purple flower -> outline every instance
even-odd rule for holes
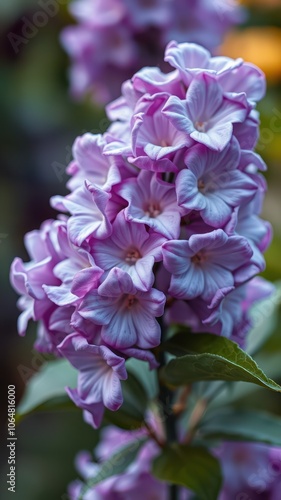
[[[67,392],[76,405],[86,410],[89,419],[89,413],[92,424],[95,428],[100,425],[103,415],[105,407],[113,411],[118,410],[122,404],[123,400],[120,380],[125,380],[127,376],[124,359],[113,353],[108,347],[89,344],[86,339],[81,336],[76,334],[72,334],[67,337],[58,347],[61,354],[68,359],[73,366],[79,371],[77,389],[73,389],[67,388]]]
[[[142,30],[152,25],[153,26],[161,28],[161,27],[165,28],[170,22],[169,16],[169,12],[170,8],[169,6],[170,0],[152,0],[148,1],[140,0],[135,0],[133,3],[129,0],[122,0],[131,24],[137,30]]]
[[[93,26],[98,27],[102,27],[115,25],[119,21],[123,18],[125,14],[125,10],[120,0],[97,0],[94,2],[87,0],[75,0],[70,6],[70,11],[80,22],[84,22]]]
[[[165,61],[178,70],[182,80],[185,84],[187,88],[195,76],[203,73],[211,75],[219,79],[220,76],[225,74],[233,76],[234,70],[243,64],[243,60],[241,59],[234,60],[223,56],[211,57],[211,53],[202,46],[192,43],[183,43],[179,44],[172,40],[166,47],[165,56]]]
[[[220,229],[205,234],[193,235],[187,240],[173,240],[163,244],[163,258],[164,264],[167,269],[172,275],[169,293],[176,298],[185,299],[192,299],[200,296],[206,301],[210,302],[217,291],[226,287],[232,287],[235,283],[235,271],[241,267],[242,263],[248,263],[252,255],[252,251],[246,239],[236,236],[228,237],[226,233]]]
[[[248,313],[250,309],[255,303],[265,299],[273,294],[275,290],[275,286],[271,283],[265,280],[264,278],[258,276],[249,281],[246,285],[246,291],[244,299],[242,303],[242,309],[244,313]]]
[[[235,209],[230,220],[225,229],[230,234],[238,234],[247,238],[253,252],[251,260],[252,275],[261,272],[265,269],[265,261],[262,253],[266,251],[272,239],[272,229],[270,223],[259,218],[257,214],[260,212],[260,203],[261,201],[259,192],[258,191],[254,199],[248,203],[245,203]],[[239,278],[237,275],[237,279],[239,282]]]
[[[156,500],[168,500],[168,487],[165,483],[154,478],[151,473],[151,465],[154,458],[159,452],[159,448],[155,442],[149,438],[141,448],[134,462],[129,465],[121,475],[114,475],[92,487],[89,491],[83,498],[90,500],[101,498],[107,500],[113,500],[117,498],[121,498],[125,500],[129,500],[133,497],[137,500],[142,500],[144,491],[147,498],[152,498]],[[109,460],[111,457],[125,446],[134,445],[135,440],[143,437],[147,437],[147,429],[143,428],[131,431],[127,431],[111,426],[109,426],[101,431],[101,440],[94,452],[99,460],[98,464],[94,463],[90,453],[86,452],[80,452],[76,458],[76,468],[84,480],[94,477],[99,471],[104,461]],[[80,494],[83,483],[80,481],[75,481],[69,485],[68,493],[69,493],[71,500],[77,500]],[[156,426],[156,430],[157,434],[162,433]],[[152,425],[150,418],[149,424]]]
[[[249,100],[253,102],[256,102],[260,100],[264,97],[266,89],[266,85],[265,81],[264,74],[259,68],[254,65],[250,63],[243,63],[241,67],[235,68],[231,71],[225,71],[218,75],[218,81],[223,88],[225,92],[232,94],[234,92],[236,93],[245,92]]]
[[[259,114],[256,109],[252,109],[244,122],[240,123],[234,123],[233,128],[234,135],[238,141],[242,150],[249,150],[254,149],[258,141],[259,135]]]
[[[259,443],[235,442],[225,442],[215,452],[221,463],[224,481],[219,500],[227,500],[230,498],[237,498],[242,495],[252,500],[258,500],[262,498],[277,500],[276,492],[279,491],[280,483],[281,450],[278,448]]]
[[[111,233],[111,225],[106,212],[108,200],[110,199],[110,195],[106,192],[94,185],[90,185],[86,180],[84,186],[78,188],[72,193],[64,198],[60,196],[56,196],[52,198],[52,206],[58,210],[69,211],[72,215],[67,222],[70,238],[75,244],[80,246],[89,236],[95,236],[99,238],[107,238]]]
[[[202,298],[198,298],[188,301],[178,300],[174,302],[171,308],[167,310],[165,319],[167,323],[179,323],[188,326],[194,333],[203,332],[207,332],[227,337],[239,344],[242,349],[247,345],[247,334],[253,326],[251,314],[251,309],[254,304],[272,295],[275,289],[273,285],[260,277],[256,277],[243,285],[236,288],[233,287],[223,288],[217,291],[211,303],[207,304]]]
[[[60,358],[60,354],[57,347],[67,335],[71,334],[74,330],[71,324],[71,318],[74,311],[74,308],[70,306],[64,307],[52,307],[42,320],[38,323],[37,336],[33,347],[40,352],[54,355]]]
[[[72,191],[73,191],[81,187],[86,179],[92,184],[94,184],[105,191],[109,191],[113,185],[118,183],[121,179],[120,173],[115,158],[108,158],[103,155],[103,149],[106,143],[103,137],[104,136],[87,133],[80,137],[77,138],[73,146],[73,155],[74,159],[69,166],[66,172],[73,177],[67,182],[67,187]]]
[[[175,96],[171,96],[164,107],[163,112],[177,129],[184,132],[188,135],[195,141],[206,145],[210,149],[218,151],[222,151],[230,141],[233,133],[233,123],[239,123],[244,121],[248,113],[248,108],[246,102],[242,99],[238,101],[225,96],[219,84],[213,76],[206,74],[201,74],[193,79],[187,91],[186,99],[182,100]]]
[[[178,69],[184,83],[188,87],[195,76],[203,73],[211,75],[216,78],[225,93],[230,95],[243,92],[246,93],[249,102],[254,102],[258,101],[264,97],[266,86],[263,72],[253,64],[243,62],[241,58],[234,60],[230,58],[221,56],[212,57],[209,51],[198,45],[189,43],[183,43],[179,44],[172,40],[167,46],[165,53],[165,60],[174,68]]]
[[[162,73],[160,69],[145,67],[122,85],[122,96],[106,107],[109,119],[118,120],[110,130],[104,152],[109,155],[124,155],[141,168],[159,171],[176,171],[180,162],[177,155],[176,161],[169,153],[168,147],[179,149],[178,153],[186,149],[180,145],[185,141],[189,141],[188,147],[193,144],[192,134],[198,137],[198,133],[203,133],[201,129],[205,129],[206,135],[200,136],[208,147],[220,150],[228,143],[233,132],[237,138],[242,149],[252,149],[257,141],[258,135],[258,113],[254,108],[256,102],[264,95],[265,79],[263,73],[255,66],[244,63],[242,59],[235,60],[225,57],[212,57],[206,49],[195,44],[170,42],[166,49],[165,60],[176,69],[168,73]],[[163,129],[162,137],[155,125],[158,121]],[[168,105],[168,120],[164,120],[165,109]],[[143,135],[147,125],[151,134]],[[172,126],[176,128],[181,135],[175,135]],[[130,158],[133,150],[132,139],[135,146],[134,156]],[[208,138],[208,133],[211,133],[212,143]],[[142,137],[148,144],[142,144]],[[142,154],[146,147],[146,155]],[[134,134],[130,132],[134,128]],[[154,158],[153,162],[148,160]]]
[[[130,30],[118,22],[113,31],[112,27],[96,27],[82,23],[81,25],[75,26],[70,26],[64,29],[61,38],[62,45],[73,61],[73,65],[70,71],[70,78],[72,83],[71,90],[72,96],[77,99],[84,95],[89,93],[93,95],[97,102],[108,102],[112,96],[116,97],[124,79],[129,77],[130,72],[132,72],[136,69],[135,62],[137,55],[137,45],[131,37]],[[104,85],[104,80],[108,82],[107,86]]]
[[[114,268],[119,268],[124,270],[131,276],[133,284],[138,289],[144,291],[151,289],[154,280],[153,269],[154,263],[162,260],[161,246],[167,240],[158,233],[148,233],[144,225],[126,221],[123,210],[117,216],[112,226],[112,235],[108,238],[102,241],[95,241],[92,250],[92,254],[97,265],[99,266],[107,273]]]
[[[234,207],[238,206],[244,201],[250,200],[254,195],[258,187],[252,179],[244,173],[238,170],[240,155],[238,143],[233,141],[222,153],[214,152],[202,145],[196,145],[188,151],[185,157],[185,161],[187,168],[181,171],[178,175],[176,181],[177,198],[179,206],[185,208],[188,213],[193,210],[198,210],[205,223],[218,229],[227,223],[231,216]]]
[[[148,225],[155,231],[168,238],[174,238],[178,237],[180,229],[180,212],[177,203],[175,191],[173,185],[163,181],[154,174],[145,171],[141,171],[137,178],[132,178],[124,181],[118,189],[118,193],[128,202],[128,206],[124,211],[126,220]]]
[[[139,102],[140,113],[137,108],[134,116],[132,126],[132,146],[134,157],[141,157],[145,156],[153,160],[160,160],[167,157],[172,160],[176,152],[185,147],[190,146],[193,142],[185,133],[178,130],[165,115],[162,111],[168,96],[163,95],[157,96],[151,98],[143,99]],[[134,159],[134,163],[142,168],[142,164]],[[164,170],[171,170],[166,167]]]
[[[55,266],[53,272],[56,277],[60,280],[61,284],[58,286],[43,285],[43,288],[50,300],[58,306],[67,306],[79,303],[79,298],[84,296],[90,290],[99,285],[99,280],[103,273],[103,270],[96,266],[92,255],[85,249],[77,247],[71,243],[66,232],[65,228],[61,228],[58,237],[60,246],[64,251],[65,258]]]
[[[84,297],[78,310],[80,315],[98,325],[103,325],[101,332],[103,341],[112,347],[116,348],[125,349],[136,345],[144,349],[148,349],[159,345],[161,332],[160,327],[155,318],[160,316],[164,313],[165,295],[161,292],[153,288],[147,292],[143,292],[136,289],[131,278],[127,272],[117,268],[113,268],[109,273],[105,281],[101,284],[97,290],[93,290]]]
[[[58,243],[58,231],[59,227],[64,226],[63,222],[49,220],[44,222],[39,230],[28,233],[25,237],[25,245],[31,259],[28,263],[24,264],[20,258],[15,258],[12,264],[10,277],[12,285],[21,296],[18,303],[19,308],[23,311],[18,320],[18,330],[20,335],[25,335],[28,322],[31,318],[36,321],[42,319],[53,310],[53,306],[46,294],[43,288],[43,284],[54,285],[59,284],[59,280],[54,274],[54,268],[59,261],[63,258],[63,254]]]
[[[211,2],[204,0],[193,2],[189,0],[187,5],[187,0],[177,0],[177,6],[173,10],[172,16],[173,21],[165,34],[165,42],[175,39],[181,42],[187,41],[199,43],[205,47],[213,48],[219,45],[222,35],[228,31],[234,23],[238,23],[244,20],[244,12],[241,8],[239,9],[236,1],[214,0]]]
[[[96,102],[105,102],[119,95],[122,82],[143,66],[160,65],[165,46],[171,39],[195,42],[212,49],[220,44],[224,35],[229,28],[243,20],[243,10],[234,2],[225,4],[222,0],[211,2],[204,0],[155,0],[151,1],[131,0],[83,0],[70,3],[70,10],[79,25],[70,26],[63,30],[61,38],[64,47],[73,62],[70,73],[72,95],[78,99],[86,93],[90,94]]]
[[[131,102],[131,109],[134,109],[138,99],[145,94],[153,95],[161,93],[157,96],[160,98],[162,93],[176,95],[183,98],[185,97],[185,89],[182,83],[180,71],[176,70],[165,73],[158,67],[144,67],[134,74],[131,80],[124,83],[122,87],[122,93],[124,97],[121,97],[123,104]],[[111,113],[114,107],[114,102],[107,106],[108,113]],[[112,117],[113,121],[116,118]],[[164,99],[165,95],[163,95]]]
[[[203,308],[199,313],[204,315],[204,319],[202,319],[202,326],[201,331],[206,331],[227,337],[236,342],[243,348],[245,337],[251,326],[250,320],[248,314],[249,311],[243,311],[241,306],[246,296],[248,285],[248,283],[237,288],[231,287],[220,290],[216,293],[211,304],[203,311]],[[199,307],[199,305],[194,307]]]
[[[126,348],[118,349],[118,353],[119,353],[126,358],[124,359],[133,358],[134,358],[148,363],[149,367],[150,371],[159,367],[159,364],[155,357],[155,355],[149,350],[145,349],[141,349],[137,347],[128,347],[130,348]]]

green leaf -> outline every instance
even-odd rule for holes
[[[150,370],[147,362],[142,361],[135,358],[131,358],[126,361],[126,367],[129,373],[133,373],[143,386],[149,399],[153,399],[157,396],[158,392],[157,370]]]
[[[136,457],[139,451],[147,439],[148,438],[141,438],[134,441],[128,445],[124,447],[116,453],[108,460],[102,463],[99,471],[95,477],[89,479],[85,485],[83,486],[79,496],[78,495],[78,500],[82,500],[87,491],[95,485],[104,480],[114,475],[122,474],[133,461]]]
[[[209,412],[202,421],[198,429],[198,434],[199,438],[218,439],[226,440],[247,441],[261,442],[277,446],[281,446],[281,418],[271,414],[257,411],[241,410],[236,410],[231,407],[226,409],[221,409],[217,411]]]
[[[241,382],[233,382],[231,383],[225,384],[225,388],[221,392],[214,400],[210,402],[209,407],[215,408],[231,404],[239,400],[244,399],[262,390],[260,386],[252,384]],[[265,353],[261,351],[254,357],[259,367],[271,378],[276,379],[280,379],[281,373],[281,367],[280,363],[281,355],[281,351],[274,353]]]
[[[165,481],[191,489],[202,500],[216,500],[220,490],[222,478],[221,477],[220,466],[218,460],[209,453],[205,448],[199,447],[175,444],[171,444],[163,449],[162,453],[154,460],[152,471],[155,476],[159,479]]]
[[[126,403],[126,407],[132,411],[136,415],[143,417],[146,410],[148,401],[148,397],[145,389],[142,384],[138,379],[133,373],[128,373],[128,379],[122,382],[122,391],[124,399]]]
[[[66,393],[64,396],[59,396],[51,399],[39,405],[34,409],[29,412],[22,414],[16,413],[16,423],[19,424],[23,418],[31,414],[36,413],[44,412],[67,411],[81,411],[70,399]]]
[[[51,402],[53,401],[54,409],[62,403],[62,396],[65,403],[69,399],[65,391],[65,386],[75,387],[77,382],[77,370],[71,366],[67,360],[63,359],[45,363],[38,372],[31,378],[26,387],[25,393],[16,411],[17,417],[19,419],[32,412],[52,408]]]
[[[161,371],[161,378],[164,383],[175,387],[202,380],[217,380],[250,382],[275,391],[281,392],[281,387],[267,376],[258,366],[254,360],[235,343],[226,338],[217,336],[210,334],[195,334],[191,335],[179,333],[163,345],[164,349],[178,357],[171,360]]]
[[[142,416],[137,416],[130,411],[127,406],[125,401],[122,406],[118,411],[112,411],[105,409],[104,418],[104,423],[114,425],[122,429],[127,430],[131,430],[138,429],[143,426],[144,420]]]

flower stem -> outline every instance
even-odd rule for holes
[[[160,351],[159,356],[158,380],[159,384],[159,397],[162,407],[163,418],[163,422],[165,426],[166,436],[167,443],[177,442],[176,422],[177,418],[177,414],[173,410],[172,400],[173,398],[173,392],[162,383],[160,377],[160,370],[166,363],[166,359],[164,351]],[[170,500],[178,500],[178,486],[174,484],[171,484],[169,490],[170,495],[169,496]],[[161,337],[162,343],[165,339],[166,335],[166,331],[161,318],[159,322],[160,323],[162,335]]]

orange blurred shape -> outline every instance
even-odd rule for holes
[[[258,7],[262,7],[263,9],[270,8],[281,7],[281,0],[240,0],[240,2],[241,4],[253,7],[258,6]]]
[[[246,61],[258,65],[265,73],[269,83],[277,83],[281,81],[281,28],[267,26],[265,27],[252,27],[239,31],[237,30],[230,33],[226,38],[219,50],[220,54],[234,58],[242,57]]]

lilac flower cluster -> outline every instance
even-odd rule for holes
[[[281,483],[281,449],[258,443],[236,442],[225,442],[213,452],[219,460],[222,468],[223,480],[222,489],[217,499],[221,500],[237,499],[250,500],[279,500]],[[113,500],[118,497],[126,499],[136,498],[136,500],[141,500],[145,490],[147,498],[152,498],[156,500],[167,500],[169,496],[169,486],[155,478],[151,473],[151,465],[154,457],[159,454],[160,448],[154,441],[148,438],[138,454],[135,460],[125,471],[122,475],[114,475],[90,488],[83,498],[89,500],[100,498],[107,500]],[[143,429],[136,431],[126,431],[110,426],[103,430],[100,442],[95,452],[98,463],[94,463],[90,453],[85,451],[79,453],[75,460],[78,472],[85,481],[97,475],[104,461],[111,458],[113,454],[123,447],[135,442],[138,438],[147,436],[147,431]],[[69,485],[68,492],[71,500],[76,500],[80,498],[83,484],[79,479]],[[194,497],[189,490],[181,488],[179,499],[184,500],[189,500]]]
[[[152,461],[159,453],[160,449],[154,440],[148,437],[148,433],[146,428],[142,428],[134,431],[126,431],[113,426],[108,426],[101,431],[101,439],[98,445],[95,449],[95,455],[98,463],[94,463],[91,454],[85,451],[80,452],[76,458],[76,467],[84,482],[98,474],[104,461],[112,459],[112,456],[124,447],[135,446],[137,440],[141,438],[146,438],[147,440],[138,453],[136,458],[121,475],[114,475],[102,481],[87,491],[83,497],[88,500],[93,500],[99,498],[107,500],[112,500],[119,498],[126,500],[133,498],[137,500],[142,500],[144,496],[144,491],[147,498],[152,498],[156,500],[168,500],[169,496],[168,484],[156,479],[151,473],[151,467]],[[83,484],[80,480],[76,480],[69,485],[68,492],[70,500],[78,500],[81,496]],[[159,435],[161,438],[161,430],[152,415],[149,423]],[[111,464],[114,471],[114,459]]]
[[[260,278],[253,277],[265,267],[263,255],[271,240],[271,225],[259,217],[266,188],[265,180],[259,171],[267,169],[260,156],[253,151],[258,138],[259,119],[255,106],[265,93],[265,77],[258,68],[248,63],[224,57],[212,57],[206,49],[194,44],[172,42],[167,45],[165,60],[175,69],[166,75],[157,68],[144,68],[123,84],[122,96],[107,107],[108,116],[114,121],[105,137],[104,155],[118,159],[121,155],[136,171],[135,178],[126,179],[115,189],[127,202],[124,212],[127,221],[142,222],[167,239],[162,245],[163,260],[155,272],[157,287],[166,293],[170,307],[166,309],[166,321],[188,324],[195,331],[208,331],[233,338],[242,343],[249,326],[248,310],[252,302],[270,294],[273,287]]]
[[[198,43],[208,48],[212,49],[220,44],[224,35],[230,27],[243,20],[244,13],[235,0],[196,0],[133,0],[76,0],[70,4],[70,11],[79,25],[67,27],[62,33],[62,44],[72,60],[72,66],[70,74],[72,93],[75,98],[80,97],[87,92],[93,95],[97,103],[106,102],[120,94],[121,83],[144,65],[161,65],[165,46],[172,39],[182,42],[186,41]]]
[[[244,500],[259,500],[262,498],[270,500],[277,500],[280,498],[281,478],[281,449],[276,447],[271,447],[267,445],[258,443],[236,442],[225,442],[216,453],[221,463],[224,481],[219,500],[227,500],[230,498],[240,498]]]
[[[232,338],[242,344],[250,325],[248,311],[252,302],[271,293],[272,287],[256,275],[265,268],[263,253],[271,239],[271,227],[259,217],[266,187],[264,178],[259,172],[266,168],[261,158],[253,151],[258,135],[258,115],[254,104],[263,96],[265,85],[263,73],[253,65],[223,57],[212,57],[206,49],[194,44],[170,42],[166,51],[166,59],[174,69],[166,75],[157,68],[144,68],[123,85],[123,96],[108,106],[108,115],[114,122],[103,136],[88,133],[76,139],[73,150],[74,159],[68,168],[70,195],[52,197],[51,205],[64,214],[55,221],[46,221],[39,230],[27,234],[25,243],[31,259],[27,264],[16,258],[12,265],[11,278],[14,287],[22,296],[18,304],[22,311],[19,321],[19,333],[24,335],[29,318],[40,322],[36,348],[65,357],[79,372],[77,389],[68,389],[69,397],[84,410],[85,419],[95,427],[100,425],[105,407],[116,411],[122,404],[121,381],[127,378],[125,360],[131,357],[149,362],[151,368],[158,366],[153,351],[161,342],[161,330],[157,318],[162,316],[167,325],[173,322],[187,324],[194,332],[207,331]]]

